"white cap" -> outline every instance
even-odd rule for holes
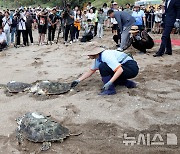
[[[119,3],[115,2],[114,1],[113,5],[117,5]]]

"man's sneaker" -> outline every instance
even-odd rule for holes
[[[54,44],[54,41],[51,41],[51,44]]]
[[[70,41],[70,44],[72,44],[72,41]]]
[[[74,38],[73,42],[75,43],[76,41]]]
[[[31,45],[34,45],[34,43],[31,43]]]

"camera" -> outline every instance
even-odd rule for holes
[[[63,14],[63,18],[67,18],[69,15],[69,10],[67,9],[65,9]]]

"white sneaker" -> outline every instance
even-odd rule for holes
[[[54,41],[51,41],[52,44],[54,44]]]
[[[117,51],[123,52],[123,49],[119,47],[118,49],[117,47]]]
[[[31,43],[31,45],[34,45],[34,43]]]
[[[66,41],[64,42],[65,46],[68,46],[68,43]]]
[[[76,39],[76,42],[80,41],[78,40],[80,39]]]
[[[70,44],[72,44],[72,41],[70,41]]]
[[[75,43],[76,41],[74,38],[73,42]],[[71,40],[71,42],[72,42],[72,41]]]

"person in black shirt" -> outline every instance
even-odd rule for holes
[[[32,46],[33,44],[32,28],[32,25],[34,22],[32,17],[29,12],[26,12],[26,40],[27,38],[26,42],[27,40],[27,45],[29,45],[28,36],[29,35]]]
[[[57,10],[55,8],[52,10],[52,14],[49,15],[49,19],[47,20],[49,20],[48,27],[48,41],[50,41],[51,43],[55,43],[53,42],[54,40],[56,28],[56,26],[59,20],[57,15],[56,14]]]
[[[11,43],[14,43],[14,35],[16,34],[17,30],[17,25],[18,23],[16,13],[13,17],[11,27]]]

